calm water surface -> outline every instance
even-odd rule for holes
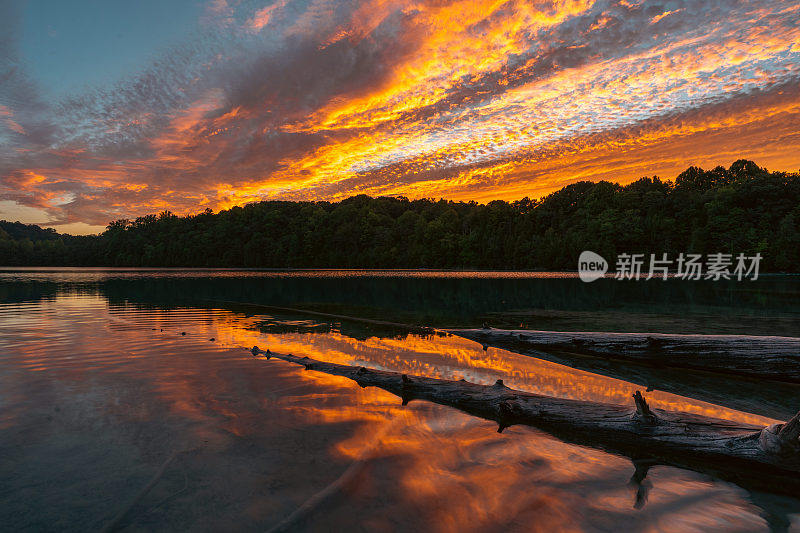
[[[678,282],[645,283],[604,280],[587,286],[569,275],[516,273],[141,271],[9,269],[0,272],[0,530],[99,530],[111,524],[130,530],[268,530],[290,517],[289,529],[317,531],[521,531],[790,530],[800,528],[800,500],[750,491],[685,469],[654,466],[642,484],[630,481],[635,468],[629,459],[566,443],[533,429],[515,426],[498,435],[496,425],[449,408],[418,401],[402,407],[397,397],[373,388],[361,389],[350,380],[304,370],[279,360],[254,359],[246,349],[253,345],[342,363],[486,383],[502,378],[511,387],[563,397],[629,404],[630,394],[646,383],[618,378],[619,372],[592,373],[442,335],[417,336],[390,328],[269,309],[261,306],[281,306],[440,326],[471,326],[483,321],[542,329],[699,332],[797,335],[800,279],[789,277],[766,278],[750,284],[699,284],[690,290]],[[647,396],[655,406],[759,424],[770,423],[800,401],[796,389],[782,390],[780,403],[757,384],[743,384],[727,397],[724,386],[710,402],[687,375],[683,388],[653,391]]]

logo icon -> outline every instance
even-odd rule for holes
[[[603,257],[596,253],[587,250],[580,253],[578,264],[578,272],[581,280],[588,283],[600,278],[608,271],[608,263]]]

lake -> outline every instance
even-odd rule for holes
[[[628,458],[568,443],[532,428],[513,426],[499,435],[495,424],[447,407],[415,400],[404,407],[395,395],[281,361],[252,358],[252,345],[326,361],[488,384],[500,379],[513,388],[567,398],[629,405],[633,391],[651,387],[647,400],[655,407],[763,425],[787,418],[800,407],[800,390],[795,386],[615,365],[570,367],[442,334],[409,334],[407,329],[342,316],[441,328],[491,326],[566,331],[612,331],[800,336],[800,276],[768,276],[745,282],[627,281],[603,279],[587,285],[570,273],[390,271],[275,271],[4,268],[0,278],[0,529],[13,531],[125,529],[131,531],[206,530],[266,531],[277,526],[304,531],[509,531],[800,530],[800,500],[752,490],[689,470],[665,466],[652,467],[644,480],[634,479],[635,466]]]

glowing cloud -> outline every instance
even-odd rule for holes
[[[13,40],[0,41],[6,82],[0,92],[0,199],[45,210],[53,223],[85,222],[102,226],[111,219],[167,209],[182,213],[264,199],[335,199],[358,193],[487,200],[539,196],[579,179],[612,179],[625,182],[650,173],[670,177],[690,164],[715,165],[746,157],[772,169],[795,170],[800,164],[800,2],[741,1],[711,4],[698,0],[671,2],[668,8],[632,1],[536,0],[418,2],[409,0],[347,2],[280,0],[259,5],[214,0],[205,10],[220,22],[199,30],[198,37],[163,54],[144,70],[110,88],[98,88],[51,103],[20,66]]]

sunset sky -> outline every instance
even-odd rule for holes
[[[100,0],[67,2],[30,0],[0,3],[0,218],[42,224],[75,234],[101,231],[109,221],[168,209],[180,214],[221,209],[262,199],[340,199],[358,193],[486,201],[541,196],[574,181],[608,179],[624,183],[648,174],[671,179],[689,165],[712,167],[746,157],[771,170],[799,170],[800,161],[800,1],[540,1],[286,0],[136,1]]]

